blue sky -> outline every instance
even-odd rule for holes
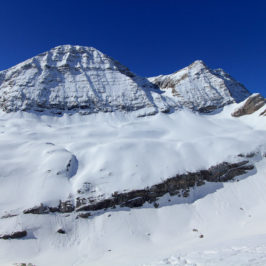
[[[259,92],[266,96],[266,1],[226,1],[207,1],[141,0],[111,0],[83,1],[79,0],[71,1],[30,0],[16,1],[9,0],[0,2],[0,71],[5,69],[60,44],[76,44],[94,47],[116,59],[136,73],[143,76],[151,76],[171,73],[190,64],[197,59],[201,59],[212,68],[220,67],[244,84],[251,92]]]

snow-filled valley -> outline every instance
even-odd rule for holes
[[[0,73],[0,265],[74,266],[83,265],[155,266],[160,265],[266,265],[266,141],[265,100],[260,94],[252,94],[241,84],[220,69],[212,70],[199,60],[173,74],[146,79],[138,76],[116,61],[93,48],[66,45],[52,49]]]

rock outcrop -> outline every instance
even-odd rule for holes
[[[27,236],[27,231],[23,230],[24,231],[18,231],[8,234],[1,235],[0,238],[1,239],[7,240],[8,239],[19,239],[24,237]]]
[[[143,206],[146,202],[154,204],[154,207],[158,207],[157,200],[161,197],[168,193],[172,196],[177,195],[185,197],[189,196],[189,189],[195,186],[201,186],[205,184],[205,182],[225,182],[231,180],[235,177],[246,173],[254,168],[254,166],[250,164],[248,160],[235,163],[229,163],[225,162],[209,168],[209,169],[191,173],[187,173],[175,176],[167,179],[163,182],[143,189],[120,193],[118,192],[114,192],[111,198],[101,200],[90,198],[77,198],[75,203],[69,200],[64,202],[61,200],[58,207],[50,207],[41,205],[24,211],[24,214],[45,214],[51,212],[69,213],[75,210],[77,212],[90,212],[102,210],[110,208],[116,208],[116,206],[134,208]],[[81,213],[76,217],[85,218],[91,216],[91,213]]]
[[[262,116],[266,116],[266,109],[259,115]]]
[[[264,98],[259,94],[258,93],[251,95],[243,104],[243,105],[232,113],[232,116],[237,117],[239,117],[245,115],[251,114],[263,107],[265,104],[266,103],[265,98]],[[260,114],[263,116],[266,110],[265,111]]]
[[[179,175],[167,179],[163,182],[141,190],[136,190],[123,193],[113,193],[112,198],[105,199],[94,203],[86,204],[79,199],[77,199],[76,206],[76,211],[95,211],[110,208],[114,208],[118,205],[122,207],[127,207],[131,208],[140,207],[146,202],[153,203],[161,197],[168,193],[172,196],[175,195],[179,195],[185,197],[189,196],[189,189],[195,186],[201,186],[205,184],[205,182],[225,182],[231,180],[235,177],[241,175],[254,168],[254,166],[247,163],[250,162],[246,160],[238,163],[234,163],[232,164],[225,162],[209,168],[208,170],[202,170],[198,172]]]
[[[50,208],[47,208],[49,207],[42,205],[44,204],[40,204],[40,206],[35,206],[29,209],[24,210],[23,213],[26,214],[46,214],[50,212]]]

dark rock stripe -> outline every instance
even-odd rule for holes
[[[128,207],[132,208],[136,207],[140,207],[146,202],[150,203],[154,202],[159,198],[163,196],[168,193],[171,195],[176,195],[183,191],[183,196],[188,196],[187,190],[192,187],[204,185],[205,181],[212,182],[225,182],[230,180],[237,176],[244,174],[249,170],[251,170],[255,167],[252,165],[247,165],[249,161],[243,161],[241,162],[232,164],[225,162],[212,167],[207,170],[202,170],[198,172],[192,173],[188,173],[180,175],[167,179],[163,182],[152,186],[145,189],[137,190],[132,191],[123,193],[113,193],[112,198],[102,200],[93,204],[82,205],[80,200],[78,197],[76,204],[76,211],[93,211],[110,208],[115,208],[116,204],[122,207]]]
[[[24,214],[43,214],[51,212],[55,212],[66,213],[75,211],[79,212],[84,211],[96,211],[110,208],[114,208],[117,206],[133,208],[140,207],[146,202],[153,203],[161,197],[168,193],[171,195],[177,195],[181,193],[186,198],[189,194],[189,190],[191,187],[204,185],[205,181],[212,182],[226,182],[233,179],[235,177],[246,173],[254,168],[254,166],[249,164],[248,159],[237,163],[231,163],[225,162],[211,167],[207,170],[202,170],[197,172],[178,175],[167,179],[161,183],[156,184],[150,187],[143,189],[120,193],[115,191],[110,198],[100,200],[89,198],[76,198],[75,206],[71,200],[63,202],[62,200],[57,207],[49,207],[42,204],[41,205],[24,211]]]

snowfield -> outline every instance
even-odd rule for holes
[[[57,116],[21,112],[11,113],[0,112],[0,216],[11,216],[0,220],[0,234],[27,229],[28,236],[22,239],[0,240],[0,265],[12,265],[23,262],[38,265],[201,265],[266,265],[266,192],[266,128],[265,117],[259,116],[261,109],[251,115],[235,118],[230,115],[240,104],[231,104],[213,113],[204,115],[184,109],[170,114],[161,114],[139,118],[133,113],[101,113],[84,116],[78,114]],[[76,197],[79,189],[92,196],[109,197],[113,192],[143,188],[160,182],[179,173],[198,171],[225,161],[230,162],[241,161],[239,154],[248,154],[255,151],[255,156],[250,159],[256,168],[234,181],[223,183],[207,183],[200,187],[191,189],[189,198],[166,195],[159,200],[159,209],[147,204],[142,207],[133,209],[124,208],[102,211],[87,219],[76,219],[75,213],[64,214],[54,213],[39,215],[23,214],[23,210],[42,203],[56,205],[58,201]],[[56,233],[61,227],[67,234]]]

